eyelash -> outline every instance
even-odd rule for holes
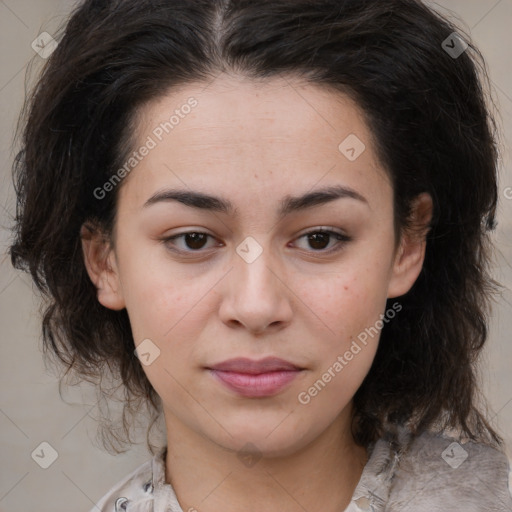
[[[298,239],[304,238],[316,234],[325,234],[333,236],[338,239],[338,243],[330,249],[311,250],[311,252],[318,254],[329,255],[337,252],[343,249],[345,244],[351,241],[351,238],[341,233],[335,231],[319,228],[305,233],[297,238]],[[180,238],[183,238],[188,235],[193,234],[205,235],[209,237],[214,238],[213,236],[207,233],[199,231],[190,231],[160,239],[171,251],[181,254],[189,254],[205,252],[209,249],[187,250],[178,249],[170,246],[170,242]]]

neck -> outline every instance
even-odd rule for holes
[[[310,444],[286,456],[270,457],[258,452],[241,454],[226,449],[206,438],[191,431],[169,414],[166,414],[168,445],[166,463],[166,481],[172,485],[183,510],[193,512],[237,512],[263,509],[268,512],[303,512],[307,510],[321,510],[325,512],[342,512],[348,506],[367,460],[366,449],[355,444],[349,428],[342,428],[338,419]]]

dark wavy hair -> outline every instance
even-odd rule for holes
[[[101,306],[85,268],[81,248],[80,228],[90,222],[111,237],[120,186],[100,201],[92,194],[119,170],[133,146],[133,127],[142,106],[183,84],[208,83],[223,72],[261,81],[279,76],[302,80],[350,96],[361,108],[373,136],[376,152],[393,183],[396,232],[407,228],[413,199],[424,191],[433,197],[433,213],[423,270],[410,291],[399,299],[402,309],[397,319],[384,325],[374,363],[354,397],[353,436],[358,444],[367,445],[383,434],[387,425],[408,424],[415,435],[429,429],[452,429],[471,439],[499,446],[503,442],[481,408],[476,361],[487,338],[491,298],[499,286],[489,275],[492,252],[489,234],[496,224],[498,143],[486,63],[467,35],[446,17],[416,0],[87,0],[78,5],[56,38],[60,41],[26,101],[19,123],[20,150],[12,167],[18,199],[11,256],[14,267],[29,271],[45,300],[43,324],[44,352],[69,373],[99,385],[108,369],[125,391],[121,431],[108,430],[120,445],[130,441],[131,422],[126,419],[142,405],[148,405],[155,421],[162,407],[134,352],[134,343],[126,310],[114,311]],[[469,46],[460,56],[446,50],[455,46],[452,33],[457,31]]]

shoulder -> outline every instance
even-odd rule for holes
[[[445,434],[423,433],[411,441],[403,452],[399,455],[390,489],[389,499],[385,510],[391,512],[430,512],[450,510],[463,510],[467,512],[478,512],[482,510],[498,512],[512,512],[512,498],[509,487],[510,464],[505,453],[485,444],[471,441],[460,442]]]
[[[153,469],[155,457],[161,457],[161,452],[149,460],[135,469],[110,489],[99,501],[90,512],[118,512],[126,510],[126,503],[136,503],[142,506],[147,502],[148,507],[147,510],[152,510],[151,506],[153,498],[153,482],[154,480]],[[145,510],[144,507],[139,510]]]

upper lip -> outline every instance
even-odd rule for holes
[[[228,371],[240,373],[254,374],[258,374],[276,371],[282,371],[301,370],[302,368],[282,359],[274,357],[268,357],[260,360],[254,360],[246,358],[233,358],[208,367],[208,369],[223,371]]]

